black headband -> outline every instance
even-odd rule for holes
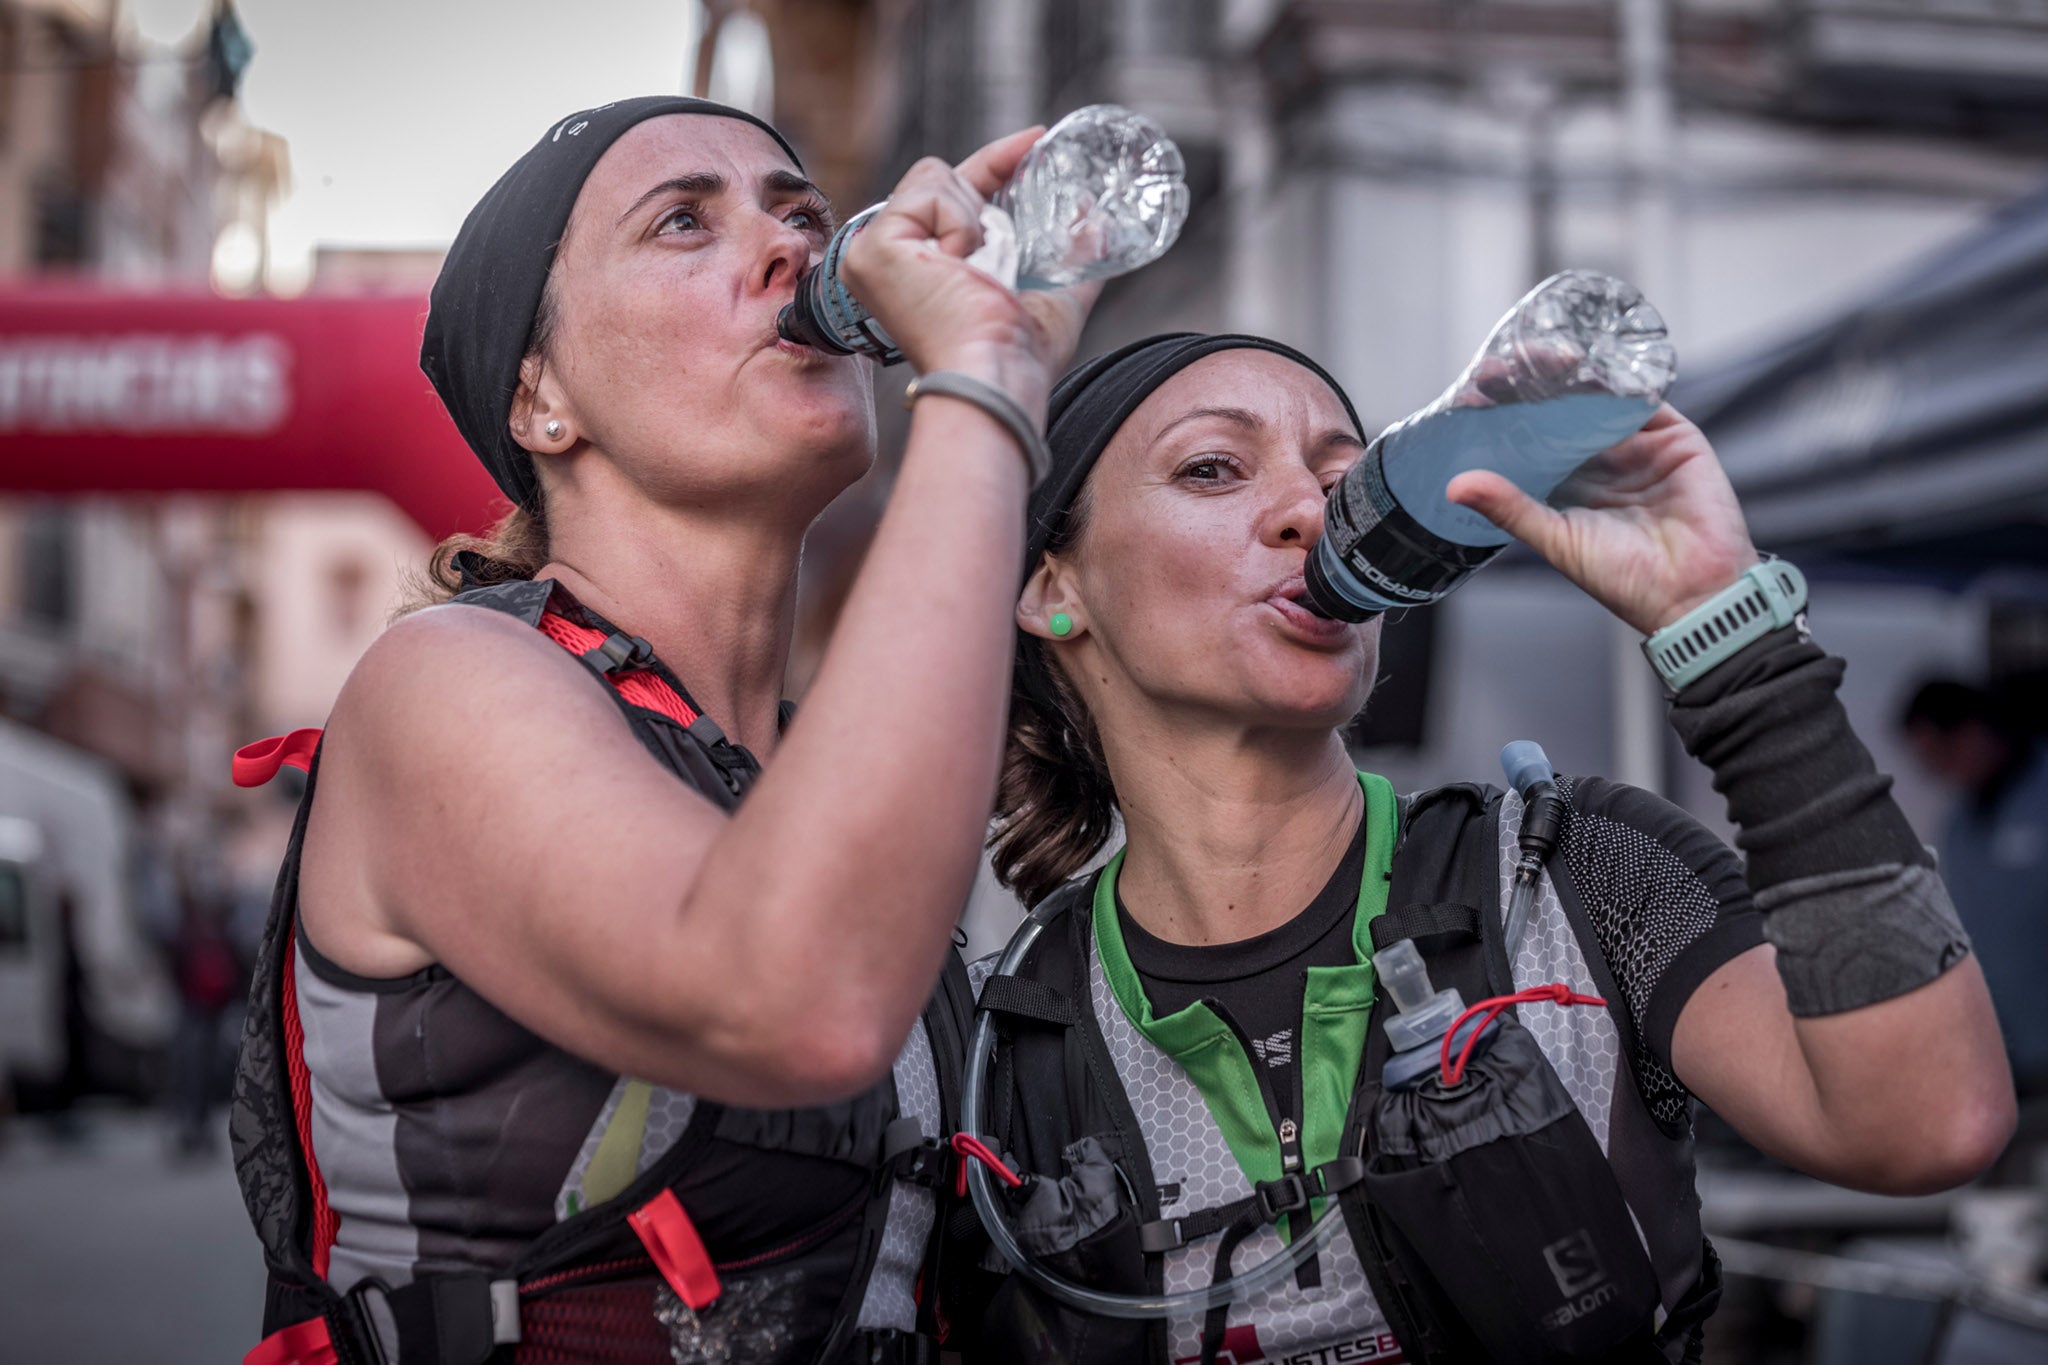
[[[1338,398],[1362,442],[1367,439],[1354,407],[1341,385],[1319,363],[1284,343],[1246,334],[1169,333],[1138,340],[1075,367],[1059,380],[1050,397],[1046,438],[1053,458],[1050,472],[1035,489],[1029,502],[1024,580],[1035,571],[1108,443],[1144,400],[1177,373],[1206,356],[1234,349],[1262,350],[1282,356],[1321,378]],[[1015,681],[1016,691],[1044,706],[1054,706],[1050,688],[1043,675],[1042,651],[1019,642]]]
[[[704,100],[673,96],[650,96],[619,101],[571,115],[557,123],[493,185],[467,217],[448,252],[432,293],[419,361],[467,443],[512,502],[534,511],[539,491],[531,455],[512,439],[507,424],[535,319],[555,253],[585,179],[612,143],[627,130],[648,118],[687,114],[734,118],[765,130],[801,170],[800,159],[778,131],[749,113]]]
[[[1362,441],[1366,438],[1353,405],[1341,385],[1313,359],[1281,342],[1244,334],[1168,333],[1138,340],[1073,368],[1057,382],[1049,402],[1046,439],[1052,454],[1052,468],[1030,497],[1024,575],[1026,579],[1036,568],[1110,439],[1146,398],[1179,371],[1208,355],[1235,349],[1256,349],[1283,356],[1321,378],[1339,399]]]

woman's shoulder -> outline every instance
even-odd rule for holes
[[[1557,781],[1568,808],[1558,847],[1581,890],[1599,889],[1604,898],[1669,908],[1678,901],[1693,901],[1731,913],[1749,908],[1749,896],[1742,858],[1723,838],[1685,808],[1649,790],[1598,776],[1569,776]]]
[[[1567,775],[1558,777],[1558,789],[1566,804],[1568,825],[1577,826],[1576,834],[1583,839],[1613,841],[1644,840],[1675,852],[1693,854],[1691,861],[1717,854],[1734,856],[1723,840],[1688,810],[1666,797],[1637,786],[1598,775]]]
[[[582,713],[610,718],[613,708],[564,648],[514,614],[460,601],[420,609],[396,620],[371,644],[350,674],[339,695],[329,723],[330,736],[380,736],[403,752],[430,752],[450,742],[532,723],[537,708],[562,712],[566,724]]]

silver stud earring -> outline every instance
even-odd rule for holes
[[[562,422],[558,420],[550,420],[545,427],[545,435],[552,440],[558,439],[562,436],[564,429]]]

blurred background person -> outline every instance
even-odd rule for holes
[[[181,859],[174,878],[174,930],[166,952],[177,985],[180,1015],[170,1054],[169,1102],[174,1150],[181,1156],[201,1156],[223,1139],[212,1117],[227,1098],[232,1051],[226,1025],[241,1018],[240,1008],[248,990],[248,974],[242,951],[233,937],[233,905],[229,891],[217,874],[190,858]]]
[[[2000,695],[1955,678],[1935,678],[1913,691],[1899,722],[1921,764],[1956,794],[1940,836],[1941,872],[1977,948],[2005,1036],[2020,1093],[2027,1099],[2048,1097],[2048,752],[2020,712],[2021,698],[2010,692]]]

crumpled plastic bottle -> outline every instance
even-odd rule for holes
[[[1034,144],[992,204],[1006,212],[1014,223],[1018,257],[1016,287],[1029,289],[1064,286],[1126,274],[1158,258],[1174,243],[1185,221],[1189,203],[1182,153],[1151,118],[1119,106],[1099,103],[1069,113]]]
[[[1052,288],[1125,274],[1158,258],[1176,241],[1189,210],[1184,161],[1177,146],[1152,119],[1120,106],[1099,103],[1069,113],[1031,147],[1010,180],[983,209],[984,246],[968,259],[1010,288]],[[839,280],[838,266],[846,245],[882,207],[876,204],[847,222],[828,245],[822,262],[799,283],[796,300],[777,319],[783,337],[838,354],[863,353],[889,365],[902,358],[894,343]]]
[[[1676,376],[1676,355],[1661,317],[1632,285],[1602,273],[1573,270],[1554,275],[1534,288],[1500,321],[1461,376],[1433,403],[1383,432],[1328,496],[1324,532],[1306,567],[1309,606],[1326,616],[1359,622],[1388,609],[1437,602],[1497,554],[1512,539],[1479,513],[1449,501],[1444,491],[1455,475],[1481,467],[1500,473],[1537,499],[1545,499],[1583,462],[1639,430],[1653,415]]]

